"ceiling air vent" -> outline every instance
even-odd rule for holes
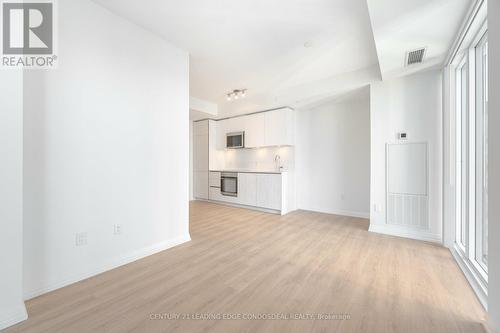
[[[406,55],[406,66],[422,63],[424,58],[426,49],[425,48],[421,48],[416,50],[410,51],[408,51]]]

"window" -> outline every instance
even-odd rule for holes
[[[488,145],[488,28],[487,1],[480,0],[474,2],[463,26],[450,52],[444,73],[445,87],[445,105],[449,113],[445,113],[446,119],[450,121],[449,128],[449,166],[446,170],[452,193],[445,191],[445,195],[454,195],[454,212],[449,210],[449,206],[445,204],[445,231],[455,229],[454,242],[446,236],[446,244],[450,246],[453,255],[482,304],[486,309],[488,301]]]
[[[476,196],[475,237],[475,261],[479,264],[481,269],[486,273],[488,264],[488,177],[487,169],[488,161],[488,55],[488,43],[487,36],[483,35],[481,39],[475,48],[476,86],[476,110],[475,114],[476,118],[475,159],[476,164],[475,171],[475,183],[476,187],[475,192]]]
[[[474,272],[475,276],[482,280],[483,284],[487,285],[488,259],[488,172],[488,91],[487,87],[488,77],[488,44],[486,24],[470,43],[470,47],[464,50],[455,63],[455,87],[456,135],[456,249]]]
[[[468,59],[465,55],[456,70],[456,91],[457,133],[457,189],[461,189],[457,193],[457,214],[456,241],[463,255],[467,255],[468,243],[469,208],[468,201],[469,194],[468,189],[468,145],[469,111],[468,102],[469,98],[468,91]]]

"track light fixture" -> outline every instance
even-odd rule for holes
[[[247,89],[236,89],[229,93],[227,93],[227,101],[236,100],[240,98],[244,98],[246,95],[246,93]]]

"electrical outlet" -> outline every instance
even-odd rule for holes
[[[76,239],[75,242],[76,246],[82,246],[87,245],[88,241],[87,233],[85,232],[81,233],[77,233],[76,235]]]
[[[119,224],[115,224],[114,227],[114,235],[120,235],[122,232],[122,226]]]

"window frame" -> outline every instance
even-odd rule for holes
[[[462,192],[458,192],[458,189],[462,189],[464,180],[462,170],[466,166],[466,162],[463,157],[463,138],[462,134],[463,130],[463,104],[463,89],[462,85],[464,79],[463,74],[464,67],[468,67],[468,54],[464,53],[455,68],[455,96],[456,100],[455,107],[456,117],[455,115],[456,123],[456,187],[457,191],[456,198],[456,228],[455,243],[458,249],[463,256],[468,257],[469,237],[469,222],[468,224],[469,218],[466,213],[467,221],[465,226],[465,230],[463,230],[462,226],[464,214],[464,208],[469,212],[468,203],[465,208],[462,204],[463,197]],[[468,80],[469,76],[468,70],[466,69],[467,99],[469,102],[469,84]],[[465,243],[461,242],[464,237]],[[466,103],[468,110],[469,108],[468,103]],[[464,194],[468,197],[468,193]],[[465,231],[465,238],[463,234]]]
[[[483,62],[484,59],[481,59],[481,71],[478,70],[478,59],[477,54],[478,48],[484,51],[484,46],[488,44],[488,37],[486,24],[484,25],[477,35],[474,41],[472,50],[474,54],[475,84],[475,100],[474,105],[475,109],[474,116],[474,135],[474,187],[475,197],[474,226],[473,255],[472,262],[483,278],[487,281],[488,271],[488,266],[482,262],[477,258],[478,252],[478,220],[481,224],[481,236],[483,236],[485,221],[487,226],[488,219],[487,210],[485,215],[484,208],[484,204],[488,201],[484,199],[485,185],[487,191],[487,185],[484,179],[488,177],[487,170],[487,142],[485,142],[485,129],[487,135],[487,116],[488,108],[487,104],[488,100],[487,84],[488,74]],[[481,160],[481,191],[478,191],[477,180],[478,182],[478,163],[479,157]],[[478,145],[478,134],[482,139],[482,150],[479,156],[477,151]],[[478,195],[481,199],[481,216],[478,216]],[[480,115],[482,132],[478,133],[478,121]],[[481,237],[481,242],[485,240]],[[488,59],[485,64],[488,65]],[[481,252],[481,256],[485,253]]]
[[[476,34],[467,48],[462,52],[456,55],[451,65],[455,75],[453,84],[455,96],[455,143],[456,157],[455,183],[456,195],[455,200],[456,206],[455,229],[455,248],[457,252],[487,293],[488,277],[488,269],[482,263],[477,260],[477,222],[478,222],[476,205],[477,199],[476,175],[477,157],[476,151],[477,129],[476,124],[478,108],[476,103],[478,98],[478,88],[476,84],[477,74],[476,52],[483,42],[488,40],[486,21]],[[465,118],[463,114],[463,69],[466,65],[466,90],[467,100],[465,104],[467,108]],[[467,199],[464,207],[463,200],[464,181],[466,183],[465,192]],[[466,128],[467,132],[464,138],[463,129],[463,119],[467,121]],[[462,216],[466,216],[465,230],[462,230]],[[461,241],[465,231],[465,244]],[[467,145],[464,157],[464,141]],[[481,220],[482,226],[484,226],[484,219]],[[484,154],[482,164],[484,169]],[[468,169],[463,174],[464,167]]]

